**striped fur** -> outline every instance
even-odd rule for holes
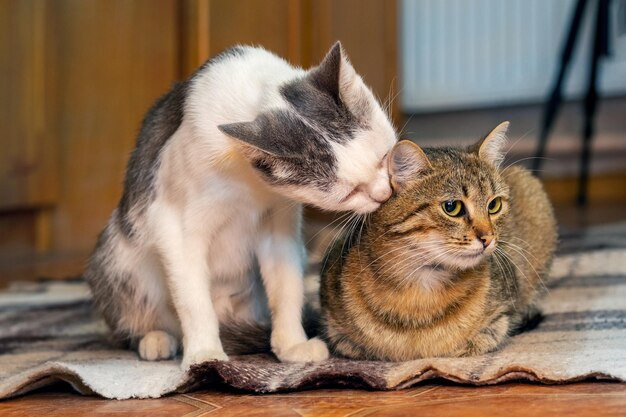
[[[514,333],[538,315],[535,303],[549,269],[557,241],[556,225],[551,206],[541,184],[525,169],[518,167],[499,169],[507,124],[502,124],[475,146],[467,150],[452,148],[422,149],[405,141],[398,144],[390,156],[390,172],[395,191],[391,199],[361,225],[334,245],[325,260],[320,292],[325,337],[336,354],[352,358],[400,361],[436,356],[465,356],[486,353],[499,347]],[[464,215],[453,217],[443,212],[442,203],[460,199],[465,209]],[[498,213],[489,214],[488,207],[495,197],[501,197],[502,207]]]

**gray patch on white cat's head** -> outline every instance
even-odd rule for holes
[[[365,100],[349,100],[349,102],[360,104],[354,108],[349,108],[345,95],[353,94],[341,85],[341,72],[348,70],[341,67],[350,65],[345,57],[341,45],[338,41],[329,52],[319,66],[311,69],[306,76],[286,84],[280,90],[282,95],[294,111],[312,124],[322,129],[330,140],[340,143],[348,142],[357,130],[367,128],[367,121],[370,110],[370,103]]]
[[[280,87],[280,93],[288,104],[287,109],[273,110],[259,114],[254,121],[228,124],[217,126],[222,132],[243,142],[260,151],[256,153],[250,158],[252,165],[268,183],[275,185],[313,185],[321,189],[325,189],[332,185],[336,177],[337,161],[333,151],[333,143],[344,144],[352,140],[357,131],[368,129],[368,117],[371,112],[370,102],[364,97],[350,97],[349,102],[359,104],[353,109],[348,107],[341,79],[342,65],[349,65],[339,41],[329,52],[320,65],[310,70],[305,76],[289,82]]]
[[[257,152],[253,152],[249,159],[252,165],[268,183],[275,185],[297,185],[312,184],[322,188],[332,182],[336,161],[331,149],[326,140],[298,117],[286,110],[274,110],[260,115],[252,122],[233,123],[219,126],[221,131],[244,142]]]

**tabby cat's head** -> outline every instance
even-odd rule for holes
[[[395,132],[387,116],[371,92],[349,62],[338,41],[319,65],[305,72],[301,76],[282,85],[273,100],[274,107],[259,114],[255,120],[221,125],[219,129],[231,137],[239,140],[244,155],[264,181],[278,192],[296,200],[329,210],[367,213],[377,209],[391,194],[386,156],[397,141]]]
[[[414,256],[409,255],[405,258],[435,268],[468,269],[476,266],[487,256],[493,253],[497,245],[503,221],[509,209],[509,189],[498,168],[504,157],[504,147],[508,122],[504,122],[497,127],[480,142],[466,150],[454,148],[421,148],[409,141],[403,141],[397,144],[391,152],[389,166],[394,195],[376,214],[377,222],[381,223],[387,235],[397,239],[397,243],[406,246]]]

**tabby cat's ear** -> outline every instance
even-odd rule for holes
[[[340,97],[341,86],[349,82],[356,74],[343,49],[341,42],[337,41],[326,55],[320,64],[316,68],[312,69],[308,76],[310,81],[316,88],[329,94],[338,102]]]
[[[420,176],[430,173],[433,169],[431,164],[428,158],[424,152],[419,146],[408,140],[403,140],[396,144],[390,153],[388,166],[392,186],[394,190],[400,190],[409,182]]]
[[[270,116],[261,113],[255,120],[248,122],[240,122],[218,125],[219,130],[229,136],[240,141],[243,145],[271,156],[280,157],[294,157],[293,150],[293,146],[286,146],[287,144],[282,141],[284,135],[272,127],[273,124]]]
[[[504,160],[506,152],[504,149],[507,141],[506,135],[510,122],[506,121],[501,123],[474,147],[476,148],[480,158],[498,168]]]

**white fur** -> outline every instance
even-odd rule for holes
[[[178,343],[175,337],[163,331],[151,331],[145,335],[140,342],[138,348],[139,353],[142,358],[153,361],[155,360],[168,359],[175,355],[178,349]]]
[[[274,190],[264,183],[238,151],[235,141],[216,128],[220,124],[254,120],[259,112],[288,106],[276,87],[305,73],[262,49],[247,48],[243,56],[227,57],[193,78],[182,124],[163,149],[156,181],[156,196],[141,220],[142,234],[131,243],[120,237],[112,246],[110,257],[112,268],[122,276],[135,273],[137,303],[147,299],[147,311],[120,324],[130,334],[145,335],[139,346],[139,353],[144,359],[153,360],[171,356],[176,349],[176,338],[182,337],[184,349],[183,368],[208,360],[227,360],[220,340],[218,323],[225,319],[265,321],[271,314],[272,330],[271,343],[273,350],[281,360],[293,362],[325,360],[329,353],[324,343],[317,339],[308,340],[302,326],[304,249],[300,238],[301,206],[298,202],[311,202],[322,208],[367,212],[376,209],[390,194],[385,155],[395,142],[395,133],[380,107],[373,101],[371,128],[347,144],[334,146],[339,164],[340,184],[328,194],[302,188]],[[363,84],[348,63],[341,79],[353,89]],[[353,198],[343,201],[354,187],[362,188]]]

